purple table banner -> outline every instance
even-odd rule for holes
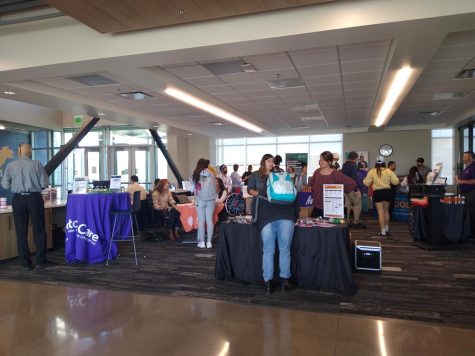
[[[298,192],[297,194],[298,206],[301,207],[311,207],[313,203],[313,201],[312,192]]]
[[[130,206],[130,197],[128,193],[112,193],[108,194],[73,194],[68,196],[66,216],[66,225],[65,258],[68,263],[82,262],[91,263],[100,263],[107,259],[107,255],[112,231],[113,219],[112,221],[111,210],[127,210]],[[117,220],[117,225],[116,230],[123,236],[127,236],[131,234],[129,220],[128,216],[119,216]],[[117,243],[112,244],[110,259],[117,257]]]

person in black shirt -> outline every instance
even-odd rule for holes
[[[248,180],[252,173],[252,165],[248,165],[248,170],[242,175],[241,180],[244,184],[245,185],[247,185]]]
[[[361,223],[360,219],[362,207],[361,193],[357,184],[353,191],[345,195],[345,206],[347,210],[348,222],[350,221],[350,214],[352,209],[354,218],[353,223],[349,223],[349,227],[363,229],[367,227]],[[356,151],[351,151],[348,156],[347,161],[343,164],[342,169],[342,173],[356,182],[358,181],[357,170],[358,169],[357,164],[358,155]]]

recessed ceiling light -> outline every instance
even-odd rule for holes
[[[191,133],[186,134],[189,136],[190,136],[194,135]]]
[[[17,94],[13,91],[4,91],[4,94],[9,95],[14,95]]]
[[[281,89],[296,88],[305,87],[305,85],[301,78],[290,78],[288,79],[281,79],[271,80],[266,82],[268,86],[272,89]]]
[[[102,112],[99,112],[98,115],[101,116],[105,116],[106,114]]]
[[[294,112],[306,111],[310,111],[317,110],[319,109],[318,105],[315,102],[314,104],[310,104],[306,105],[298,106],[291,107],[290,110]]]
[[[222,126],[225,124],[221,122],[210,122],[208,123],[216,126]]]
[[[324,118],[321,116],[308,116],[306,117],[301,117],[299,118],[303,121],[322,121]]]

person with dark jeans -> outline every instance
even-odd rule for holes
[[[14,194],[12,202],[13,214],[17,238],[17,245],[20,262],[24,270],[28,270],[32,269],[32,262],[27,238],[29,221],[31,217],[34,239],[36,246],[36,268],[41,269],[54,264],[46,259],[46,238],[45,217],[44,202],[41,194],[41,190],[49,185],[47,173],[40,163],[31,159],[31,147],[28,143],[19,144],[18,153],[18,159],[8,164],[2,179],[1,184],[4,189],[10,190]]]
[[[460,192],[465,198],[470,218],[472,232],[471,236],[475,239],[475,155],[473,151],[466,151],[463,155],[463,160],[465,167],[460,176],[455,176],[456,184],[459,186]]]

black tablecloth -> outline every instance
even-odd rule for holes
[[[471,229],[468,211],[465,204],[442,204],[442,216],[441,218],[442,234],[445,239],[452,242],[463,242],[469,240],[471,233]],[[428,208],[415,207],[414,212],[414,230],[413,235],[414,241],[431,241],[430,230],[428,227]]]
[[[310,228],[296,227],[294,233],[291,249],[292,260],[291,265],[292,275],[300,287],[330,291],[346,295],[350,295],[356,293],[356,285],[353,278],[349,252],[349,236],[347,227],[322,228],[314,227]],[[259,231],[256,225],[251,224],[223,223],[221,227],[217,254],[215,276],[219,280],[227,279],[240,281],[244,283],[262,283],[262,242]],[[278,250],[276,247],[275,277],[279,277],[278,268]]]

